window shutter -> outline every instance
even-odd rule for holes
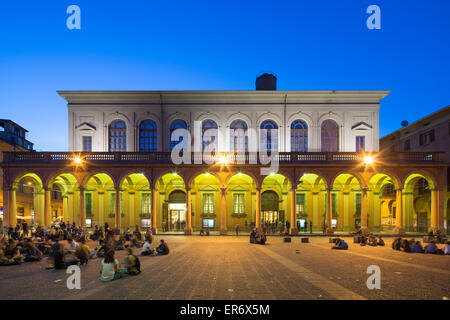
[[[434,135],[435,132],[433,128],[430,133],[430,142],[434,141],[435,136]]]
[[[424,141],[423,137],[424,138],[423,134],[420,134],[419,139],[419,144],[422,145],[423,145],[423,139]]]

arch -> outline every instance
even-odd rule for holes
[[[248,152],[248,125],[244,120],[238,119],[233,121],[230,125],[230,152]]]
[[[291,145],[291,152],[307,152],[308,150],[308,126],[306,122],[302,120],[298,119],[292,122],[290,127]]]
[[[207,177],[207,178],[211,177],[216,180],[217,184],[220,186],[222,186],[222,181],[216,172],[211,172],[202,170],[202,172],[197,172],[189,177],[187,181],[187,185],[191,188],[192,188],[194,184],[196,179],[203,177]]]
[[[266,190],[262,192],[261,193],[261,211],[278,211],[279,209],[279,196],[277,192],[273,190]]]
[[[150,188],[151,184],[151,180],[147,177],[146,173],[137,171],[135,170],[131,170],[121,174],[121,175],[118,180],[119,184],[119,187],[122,187],[127,179],[132,179],[127,182],[129,183],[138,184],[140,181],[145,180],[145,181],[149,186]]]
[[[178,141],[172,141],[172,135],[174,131],[179,129],[183,129],[187,130],[188,128],[187,122],[184,120],[180,119],[176,119],[171,122],[169,129],[170,147],[170,151],[172,151],[174,147],[183,141],[183,137],[180,137]]]
[[[113,182],[113,186],[116,187],[118,186],[117,182],[114,177],[109,171],[105,170],[100,170],[102,171],[98,171],[90,172],[84,177],[80,186],[81,187],[86,188],[87,185],[90,179],[93,178],[95,179],[97,183],[101,183],[101,179],[99,180],[98,176],[101,175],[105,175]]]
[[[278,132],[278,125],[274,120],[268,119],[262,122],[260,126],[260,151],[267,152],[274,152],[278,151],[278,139],[279,141]]]
[[[157,183],[161,183],[161,182],[166,176],[173,177],[180,177],[183,182],[185,188],[188,184],[187,185],[187,180],[185,176],[183,174],[172,169],[165,169],[158,173],[152,178],[154,179],[153,182],[154,182],[153,186],[156,187],[157,185]]]
[[[36,173],[27,172],[25,173],[21,173],[16,176],[13,180],[12,185],[11,187],[17,189],[18,184],[22,179],[27,178],[31,178],[34,183],[33,187],[36,188],[44,188],[43,180],[40,175]]]
[[[331,181],[331,183],[330,187],[331,187],[335,184],[337,179],[341,176],[344,176],[345,181],[346,180],[345,184],[349,184],[354,177],[358,182],[361,188],[367,188],[367,186],[363,178],[359,173],[355,172],[342,170],[334,175],[330,181]]]
[[[224,184],[226,185],[224,186],[228,186],[228,185],[232,179],[238,176],[239,177],[243,175],[249,177],[256,187],[260,187],[261,184],[260,181],[256,175],[252,172],[251,172],[244,169],[243,170],[239,170],[239,172],[235,172],[226,177]]]
[[[321,152],[339,152],[339,126],[334,120],[328,119],[322,122],[320,128],[321,126]]]
[[[377,168],[376,172],[371,173],[368,178],[368,182],[369,186],[371,184],[375,186],[382,187],[379,183],[380,179],[384,177],[390,178],[392,181],[396,189],[402,188],[401,180],[399,176],[396,173],[386,169],[379,169]]]
[[[421,178],[425,179],[428,183],[430,189],[435,189],[437,186],[435,177],[423,170],[416,170],[415,172],[411,173],[408,174],[403,184],[405,191],[409,192],[413,192],[415,183]]]
[[[47,178],[45,182],[45,186],[48,187],[52,184],[59,178],[63,179],[64,180],[66,184],[70,184],[80,186],[80,182],[79,177],[72,172],[67,170],[59,170],[50,174]]]
[[[307,170],[299,173],[299,174],[296,178],[297,185],[300,180],[306,175],[315,175],[314,179],[314,183],[311,184],[315,187],[317,187],[321,179],[324,183],[326,188],[328,188],[330,184],[330,182],[329,178],[325,173],[320,171],[321,170],[313,169],[309,169]]]
[[[158,146],[158,142],[157,125],[155,121],[150,119],[146,119],[141,122],[139,126],[139,152],[157,152]]]
[[[127,152],[127,126],[124,120],[116,119],[111,122],[108,127],[108,144],[110,152]]]

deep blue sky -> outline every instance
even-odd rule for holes
[[[450,0],[407,0],[383,1],[379,0],[261,1],[230,0],[178,1],[131,0],[127,1],[81,0],[59,1],[3,1],[0,7],[0,118],[12,119],[30,131],[29,137],[38,151],[67,151],[67,109],[64,101],[55,90],[253,90],[255,77],[264,72],[274,72],[278,78],[278,90],[393,90],[382,102],[380,112],[381,137],[399,128],[401,120],[413,121],[450,104]],[[66,7],[75,3],[81,7],[81,30],[67,30],[66,25]],[[366,9],[371,3],[381,7],[381,30],[367,30],[366,25]]]

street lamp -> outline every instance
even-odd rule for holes
[[[367,156],[364,156],[363,160],[366,166],[367,165],[372,165],[374,161],[374,157],[369,155],[365,155]]]
[[[76,157],[73,158],[74,163],[77,165],[81,164],[82,163],[82,159],[81,158],[76,156]]]

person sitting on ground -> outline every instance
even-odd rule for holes
[[[149,255],[153,255],[154,251],[154,250],[150,248],[150,242],[147,240],[146,240],[142,248],[141,255],[145,256]]]
[[[73,253],[78,249],[79,245],[78,243],[73,240],[73,238],[70,238],[67,240],[70,248],[69,250],[72,254]]]
[[[158,255],[165,255],[169,254],[169,249],[166,243],[162,239],[160,240],[160,244],[156,249],[156,251]]]
[[[66,261],[65,256],[64,248],[62,244],[58,243],[53,254],[54,266],[55,269],[67,269],[68,266],[73,265],[77,265],[79,262],[79,260],[75,258]]]
[[[147,230],[145,234],[145,240],[148,240],[150,244],[152,243],[153,239],[152,230],[150,226],[148,229],[147,227]]]
[[[130,241],[131,237],[131,234],[129,228],[127,228],[124,232],[124,236],[126,241]]]
[[[335,244],[331,247],[332,249],[343,250],[348,250],[348,244],[343,240],[339,238],[337,240],[336,238]]]
[[[259,244],[265,244],[267,239],[262,229],[261,228],[257,228],[256,231],[255,240],[257,241],[254,243]]]
[[[80,244],[76,250],[74,254],[75,256],[79,261],[79,265],[88,264],[88,256],[86,252],[82,247]]]
[[[409,253],[411,252],[411,248],[408,240],[406,239],[404,239],[401,246],[402,251]]]
[[[34,242],[28,240],[24,247],[24,261],[26,262],[39,261],[41,260],[43,255],[41,251],[36,247]]]
[[[411,238],[413,239],[409,240],[409,244],[411,248],[414,246],[416,242],[415,238]]]
[[[364,246],[367,245],[368,240],[366,236],[362,235],[361,237],[360,246]]]
[[[92,252],[89,247],[86,243],[86,241],[87,240],[83,239],[81,241],[80,247],[84,250],[86,254],[88,259],[92,259],[95,255],[96,252],[93,250]]]
[[[136,228],[134,232],[133,233],[134,237],[135,235],[140,242],[142,239],[142,235],[141,233],[138,225],[136,225]]]
[[[131,245],[130,245],[131,247],[140,248],[141,246],[141,242],[139,241],[137,236],[135,235],[137,234],[133,234],[132,238],[131,239]]]
[[[444,246],[443,251],[445,255],[450,255],[450,241],[447,241]]]
[[[424,253],[424,250],[422,245],[420,241],[416,241],[414,245],[411,250],[412,253]]]
[[[124,246],[125,241],[124,237],[119,234],[115,234],[117,235],[114,235],[114,250],[124,250]]]
[[[376,247],[377,245],[377,238],[375,236],[371,235],[370,237],[369,235],[369,241],[368,245],[371,246],[372,246]]]
[[[435,241],[432,241],[426,245],[425,248],[425,253],[432,254],[437,254],[438,249],[435,243]]]
[[[115,259],[114,254],[114,250],[110,250],[106,252],[105,251],[105,256],[103,260],[102,258],[101,264],[101,268],[100,273],[101,277],[101,281],[106,282],[108,282],[119,279],[121,275],[119,271],[119,263],[117,259]]]
[[[126,251],[126,255],[124,259],[125,269],[126,267],[126,273],[130,275],[137,275],[141,272],[140,269],[140,262],[137,256],[133,254],[133,250],[131,248],[127,247]]]
[[[250,243],[256,243],[256,227],[255,230],[254,228],[250,234]]]
[[[400,251],[401,249],[402,241],[403,240],[399,237],[395,239],[392,244],[392,248],[393,250],[397,250]]]
[[[378,246],[385,246],[385,243],[381,236],[379,236],[377,243]]]

